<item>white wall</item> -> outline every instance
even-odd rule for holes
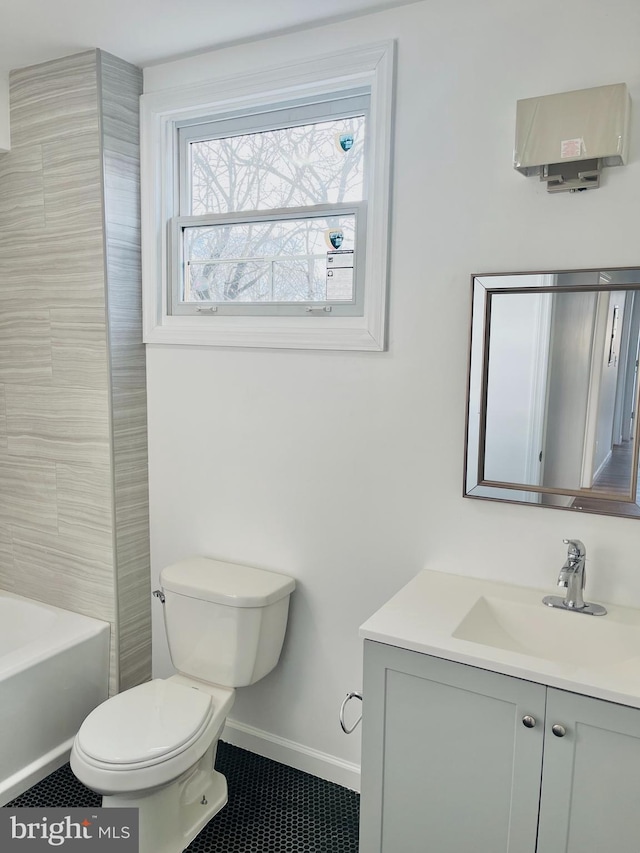
[[[609,298],[606,332],[601,364],[601,377],[597,417],[596,438],[594,457],[594,472],[597,473],[610,456],[613,446],[613,428],[616,400],[616,392],[619,374],[620,344],[624,320],[625,304],[625,291],[611,292]],[[616,336],[614,343],[614,356],[609,363],[611,341],[614,319],[614,310],[617,305],[619,309]]]
[[[581,487],[582,479],[587,414],[590,399],[597,399],[599,373],[592,369],[596,312],[597,296],[590,292],[569,291],[554,293],[554,299],[549,366],[546,437],[543,452],[543,484],[550,487],[566,486],[575,489]],[[571,505],[573,499],[569,497],[548,496],[544,499],[555,505]],[[597,351],[601,357],[602,344]],[[607,300],[608,293],[601,296]]]
[[[546,356],[549,348],[549,327],[540,328],[540,317],[547,295],[538,293],[514,294],[507,293],[493,295],[491,309],[484,471],[485,479],[516,483],[540,484],[540,477],[531,478],[529,468],[530,457],[542,449],[538,431],[531,429],[531,425],[542,418],[544,413],[536,410],[540,400],[536,393],[537,362]],[[523,500],[523,493],[519,492],[513,499]],[[535,437],[538,441],[536,449],[530,446]]]
[[[398,55],[389,352],[377,354],[240,350],[149,346],[147,357],[153,579],[164,565],[187,554],[202,553],[291,573],[298,579],[284,655],[277,670],[258,685],[240,691],[232,715],[237,721],[348,763],[359,762],[359,735],[342,735],[336,715],[345,692],[361,686],[359,625],[424,566],[552,589],[565,554],[562,537],[582,538],[589,550],[589,596],[640,606],[640,558],[636,547],[640,528],[635,520],[572,514],[552,509],[462,499],[461,494],[471,272],[638,265],[640,105],[640,5],[636,1],[532,0],[431,0],[355,20],[245,45],[146,69],[145,91],[247,70],[392,37],[398,39]],[[631,165],[606,171],[601,189],[578,194],[548,194],[538,179],[521,177],[511,166],[517,99],[623,81],[629,84],[634,102]],[[155,611],[156,673],[170,672],[157,604]]]

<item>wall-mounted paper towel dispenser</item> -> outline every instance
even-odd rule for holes
[[[616,84],[521,100],[517,101],[516,131],[514,167],[524,175],[539,175],[541,180],[546,182],[549,192],[576,191],[599,187],[601,167],[623,165],[627,161],[630,107],[630,99],[626,83]]]

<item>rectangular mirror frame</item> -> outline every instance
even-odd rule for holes
[[[582,275],[631,274],[635,281],[567,285],[566,290],[573,292],[608,292],[631,291],[640,293],[640,268],[630,267],[472,274],[471,279],[472,304],[468,372],[465,437],[463,496],[478,499],[538,505],[549,505],[540,503],[542,495],[554,495],[561,499],[578,498],[567,506],[556,505],[551,508],[627,517],[640,517],[640,508],[636,501],[640,439],[640,418],[637,413],[640,400],[640,383],[637,376],[635,389],[632,460],[628,492],[558,487],[489,479],[485,477],[485,459],[489,357],[492,301],[495,294],[506,293],[554,293],[566,288],[549,284],[530,285],[523,282],[534,276]],[[522,286],[514,285],[513,280],[522,278]]]

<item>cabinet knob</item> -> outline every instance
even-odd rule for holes
[[[566,733],[566,728],[559,724],[553,724],[552,727],[552,733],[557,737],[564,737]]]
[[[534,717],[530,715],[525,715],[522,719],[523,725],[528,728],[532,728],[536,726],[536,721]]]

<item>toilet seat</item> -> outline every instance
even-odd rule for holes
[[[89,714],[78,733],[78,744],[84,756],[99,765],[115,765],[134,768],[152,766],[181,753],[200,737],[214,712],[212,697],[205,693],[168,681],[156,679],[119,694],[100,705]]]
[[[71,754],[71,768],[81,782],[102,794],[126,793],[159,787],[176,778],[201,758],[220,733],[235,696],[235,690],[222,688],[202,689],[186,680],[175,677],[167,680],[157,679],[130,689],[109,699],[91,712],[76,735]]]

